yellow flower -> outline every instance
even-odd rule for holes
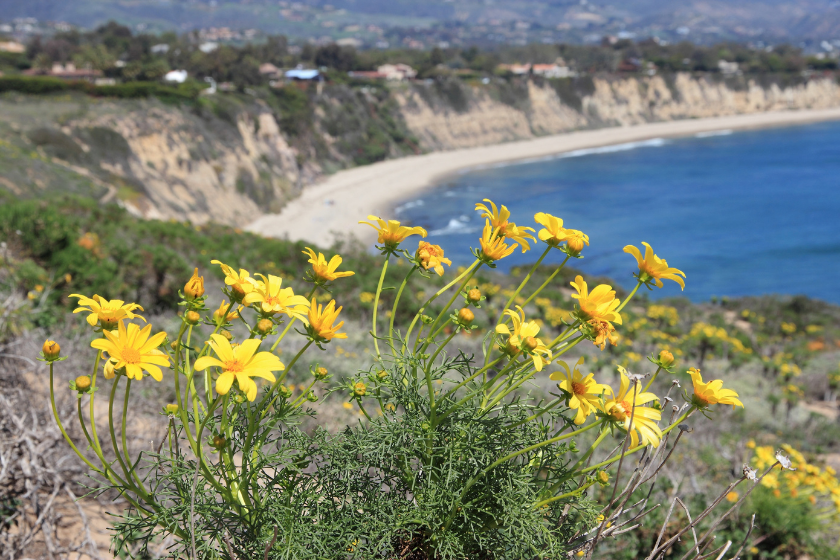
[[[204,293],[204,278],[198,276],[198,270],[196,267],[192,276],[186,284],[184,288],[184,294],[187,300],[191,301],[203,295]]]
[[[282,278],[272,275],[266,276],[258,274],[264,280],[257,284],[256,290],[247,296],[250,302],[259,303],[263,313],[283,313],[306,323],[306,314],[309,309],[309,301],[303,296],[295,295],[291,287],[282,288]]]
[[[162,381],[162,372],[158,366],[169,367],[169,358],[158,349],[166,337],[166,333],[162,332],[150,337],[152,325],[147,325],[141,330],[136,324],[129,324],[127,328],[122,320],[117,322],[117,334],[107,330],[103,331],[105,338],[93,340],[90,347],[107,352],[116,369],[125,368],[126,376],[130,379],[142,379],[143,375],[142,370],[146,370],[156,381]]]
[[[425,270],[433,269],[441,277],[444,272],[443,264],[451,266],[451,260],[444,257],[444,251],[440,246],[431,244],[420,240],[416,254],[416,257],[419,261]]]
[[[699,369],[692,368],[687,371],[692,379],[694,390],[694,394],[692,398],[692,403],[699,408],[704,409],[713,404],[727,404],[744,407],[743,403],[737,398],[738,394],[732,390],[722,388],[723,380],[715,380],[704,383]]]
[[[72,294],[69,296],[79,298],[78,303],[80,307],[76,308],[72,313],[86,312],[90,313],[87,318],[87,322],[92,326],[96,326],[97,322],[106,330],[111,330],[116,327],[117,323],[123,319],[133,319],[138,318],[146,322],[143,317],[132,312],[138,309],[143,311],[142,307],[135,303],[126,304],[121,300],[107,300],[95,294],[92,298],[77,294]]]
[[[509,329],[505,324],[496,325],[495,332],[499,334],[508,335],[508,339],[502,351],[512,357],[524,352],[531,356],[535,369],[539,371],[552,360],[552,353],[541,340],[536,337],[540,330],[539,324],[535,321],[525,321],[525,315],[521,307],[517,306],[518,313],[512,310],[506,310],[504,314],[511,318],[513,329]]]
[[[238,311],[231,308],[230,313],[229,311],[225,317],[224,315],[227,310],[229,306],[227,302],[223,299],[220,304],[219,308],[213,313],[213,318],[215,322],[230,322],[234,320],[239,317]]]
[[[313,249],[306,247],[303,253],[310,256],[308,262],[312,264],[312,273],[316,283],[324,283],[336,280],[338,278],[353,276],[355,273],[351,271],[338,272],[337,269],[342,262],[342,258],[338,255],[334,255],[327,263],[325,256],[321,253],[316,253]]]
[[[257,300],[253,294],[256,288],[256,281],[252,278],[247,270],[241,268],[238,272],[231,267],[217,260],[212,260],[210,264],[219,264],[225,276],[225,284],[230,287],[230,292],[233,300],[247,305]]]
[[[577,254],[583,249],[584,245],[589,245],[589,237],[581,231],[563,228],[563,220],[550,214],[540,212],[534,215],[535,221],[545,227],[538,232],[538,238],[551,246],[556,247],[563,242],[567,242],[567,246],[572,254]]]
[[[522,247],[523,253],[531,249],[528,240],[535,241],[535,237],[527,232],[534,232],[535,230],[529,227],[519,227],[514,223],[509,221],[510,213],[508,209],[503,204],[499,210],[494,203],[488,199],[483,199],[483,201],[489,203],[491,208],[484,204],[478,203],[475,208],[478,211],[482,211],[481,217],[486,217],[489,221],[493,229],[498,230],[498,235],[518,242]]]
[[[579,369],[585,358],[581,357],[571,373],[567,364],[562,361],[556,362],[565,369],[565,373],[558,371],[551,374],[550,379],[555,380],[562,380],[557,386],[571,395],[568,401],[569,408],[577,410],[574,422],[579,425],[583,423],[589,415],[602,408],[601,398],[612,390],[609,386],[600,384],[595,381],[593,372],[583,377]]]
[[[377,223],[377,226],[372,223],[361,221],[358,223],[372,226],[378,233],[378,243],[382,244],[389,249],[395,249],[403,240],[412,235],[420,235],[425,238],[427,234],[426,230],[421,227],[410,227],[402,226],[400,222],[395,220],[390,220],[386,221],[376,216],[369,215],[367,219]]]
[[[654,280],[657,287],[662,288],[663,286],[661,279],[669,279],[674,281],[680,285],[682,290],[685,286],[684,279],[685,273],[675,268],[669,268],[666,261],[655,255],[650,245],[645,242],[641,242],[646,248],[644,258],[642,258],[641,252],[634,246],[630,245],[624,246],[624,252],[631,254],[636,258],[640,272],[639,279],[643,282]]]
[[[509,246],[504,242],[505,237],[500,234],[498,228],[492,228],[490,222],[486,221],[482,237],[480,240],[481,250],[481,255],[489,261],[497,261],[512,254],[517,246],[516,244]]]
[[[612,399],[607,401],[604,406],[605,412],[611,416],[613,420],[619,423],[624,430],[630,433],[632,447],[637,446],[640,439],[644,445],[650,444],[657,448],[663,435],[657,423],[661,420],[661,412],[654,408],[642,406],[657,399],[655,394],[642,391],[639,383],[634,383],[632,388],[629,380],[623,368],[619,367],[621,377],[619,393]]]
[[[570,284],[579,293],[570,296],[578,301],[579,310],[577,314],[581,320],[622,324],[621,315],[616,310],[621,301],[615,298],[615,291],[608,285],[603,284],[596,286],[590,293],[587,284],[579,274]]]
[[[330,300],[326,307],[317,304],[313,297],[308,313],[309,327],[309,332],[317,342],[328,342],[334,338],[343,339],[347,339],[347,333],[337,333],[344,323],[343,320],[336,325],[333,325],[343,307],[335,308],[335,300]]]
[[[209,367],[218,367],[222,369],[222,373],[216,381],[215,390],[220,396],[228,393],[235,379],[239,388],[245,394],[249,401],[254,401],[257,394],[257,386],[251,377],[259,377],[267,380],[272,383],[276,381],[273,371],[283,371],[285,367],[276,355],[269,352],[257,352],[261,341],[254,339],[248,339],[233,348],[230,343],[224,336],[214,333],[208,343],[218,357],[204,356],[195,361],[194,369],[198,372]]]

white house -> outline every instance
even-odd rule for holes
[[[188,76],[188,72],[185,70],[173,70],[166,73],[164,77],[164,81],[168,82],[179,83],[184,83]]]

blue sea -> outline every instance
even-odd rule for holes
[[[509,207],[516,224],[534,226],[533,213],[543,211],[562,218],[565,226],[587,232],[591,243],[583,252],[584,258],[569,263],[589,274],[609,276],[628,289],[634,285],[635,259],[621,250],[627,244],[650,243],[658,255],[687,274],[685,296],[697,302],[711,297],[770,294],[802,294],[840,304],[840,121],[790,127],[737,132],[723,131],[678,139],[660,139],[568,153],[552,158],[466,171],[396,208],[396,218],[428,229],[430,242],[441,245],[455,265],[473,262],[469,247],[477,247],[484,221],[473,208],[484,197]],[[538,246],[525,254],[518,251],[499,263],[502,270],[536,261],[543,248]],[[666,281],[666,288],[649,293],[654,298],[681,294],[678,285]],[[546,262],[560,262],[563,255],[556,251]]]

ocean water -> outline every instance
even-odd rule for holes
[[[516,163],[466,171],[396,208],[397,218],[428,229],[430,242],[441,245],[455,265],[473,262],[469,247],[477,247],[484,221],[473,208],[484,197],[509,207],[516,224],[534,226],[533,213],[543,211],[563,218],[565,226],[586,232],[591,243],[583,252],[584,258],[569,263],[590,274],[609,276],[628,289],[634,285],[635,258],[621,251],[626,244],[650,243],[658,255],[687,274],[685,296],[697,302],[711,297],[770,294],[802,294],[840,304],[840,121],[790,127],[739,132],[723,131],[678,139],[662,139],[574,152],[543,160]],[[501,270],[536,261],[543,248],[538,246],[525,254],[518,251],[498,264]],[[681,294],[677,284],[665,281],[666,288],[649,293],[654,298]],[[561,262],[562,253],[556,252],[544,262]]]

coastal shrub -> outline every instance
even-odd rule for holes
[[[406,290],[414,276],[425,282],[443,278],[450,263],[442,248],[421,240],[412,252],[407,239],[426,236],[426,230],[370,216],[366,224],[377,230],[380,269],[374,293],[369,293],[372,365],[336,381],[320,363],[319,353],[349,335],[332,290],[357,276],[336,254],[329,258],[307,247],[308,265],[295,275],[310,286],[272,274],[254,274],[213,259],[225,279],[221,296],[205,293],[204,278],[195,270],[172,302],[183,311],[176,332],[160,331],[145,323],[138,304],[76,292],[79,316],[92,329],[92,373],[64,371],[59,343],[46,341],[40,358],[49,364],[51,395],[67,386],[78,396],[82,437],[71,438],[55,415],[68,444],[85,462],[100,491],[116,489],[130,506],[114,523],[118,549],[130,540],[140,556],[162,537],[175,536],[169,553],[194,558],[411,558],[418,559],[591,557],[602,540],[634,530],[655,507],[648,504],[657,476],[682,439],[691,437],[687,419],[715,415],[720,405],[743,407],[737,393],[691,367],[682,405],[674,383],[664,396],[648,392],[659,375],[676,373],[676,358],[669,350],[653,351],[637,374],[615,364],[619,385],[605,384],[583,358],[566,364],[565,353],[581,344],[614,349],[625,321],[637,320],[627,305],[642,287],[654,289],[667,280],[684,286],[684,274],[656,255],[650,245],[624,247],[637,264],[635,288],[621,299],[609,285],[589,283],[578,275],[571,283],[574,306],[552,335],[528,304],[545,309],[566,300],[540,297],[558,289],[552,282],[571,258],[580,258],[589,236],[540,211],[534,217],[541,231],[513,223],[507,209],[486,201],[475,206],[486,222],[470,266],[460,268],[445,285],[413,299]],[[801,465],[795,452],[757,450],[758,463],[745,465],[722,484],[723,492],[694,506],[692,520],[671,516],[677,501],[673,497],[658,538],[645,546],[650,558],[686,549],[690,530],[699,548],[711,544],[716,528],[759,487]],[[131,456],[125,440],[133,394],[152,381],[167,384],[175,401],[159,403],[169,428],[158,446]],[[516,286],[506,291],[476,283],[479,271],[536,243],[543,253]],[[337,395],[364,420],[337,433],[301,431],[302,420],[320,420],[319,402],[325,394]],[[146,261],[120,263],[118,273],[127,276],[178,257],[173,247]],[[96,398],[108,400],[108,430],[98,436],[92,420]],[[488,300],[490,327],[477,347],[466,345]],[[533,281],[540,264],[551,255],[563,260],[540,285]],[[558,383],[549,396],[528,390],[529,382],[544,376]],[[287,336],[299,350],[281,362],[275,351]],[[743,527],[744,540],[733,548],[736,557],[748,545],[752,527]],[[237,340],[232,323],[245,324],[248,333]],[[415,300],[412,313],[399,315],[400,305]],[[76,245],[95,254],[95,238]],[[834,475],[823,478],[826,488],[838,488]],[[652,314],[670,318],[674,312],[663,310]],[[306,371],[309,383],[294,386]],[[401,274],[388,276],[390,265]]]

